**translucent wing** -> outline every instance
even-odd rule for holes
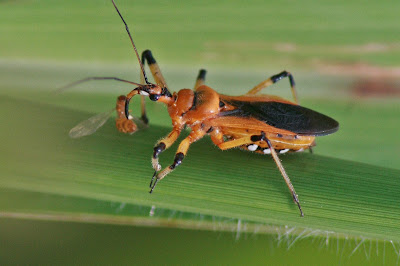
[[[108,119],[109,119],[111,115],[115,110],[114,108],[109,111],[102,113],[96,115],[88,119],[83,121],[70,130],[69,135],[72,138],[79,138],[85,136],[90,135],[96,132],[99,128],[103,126]]]

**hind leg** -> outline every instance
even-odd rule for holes
[[[263,89],[269,86],[286,77],[288,77],[292,93],[294,100],[298,105],[299,103],[297,93],[295,86],[294,78],[293,78],[292,74],[286,71],[282,71],[281,73],[274,75],[262,82],[257,85],[246,94],[247,95],[254,95],[258,93]]]

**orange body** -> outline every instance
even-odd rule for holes
[[[276,150],[287,150],[298,151],[306,149],[314,145],[315,136],[300,136],[293,132],[270,126],[266,123],[253,118],[229,117],[219,116],[220,112],[233,110],[236,108],[228,104],[220,106],[220,102],[224,102],[228,100],[239,100],[265,102],[270,101],[281,102],[296,105],[295,103],[283,99],[276,96],[263,95],[251,96],[231,96],[221,95],[206,85],[202,85],[195,90],[185,89],[173,94],[172,98],[160,98],[159,101],[163,102],[167,105],[169,114],[172,120],[172,124],[174,128],[182,128],[186,125],[199,131],[199,136],[206,132],[211,135],[212,141],[222,149],[230,148],[232,143],[228,146],[224,145],[226,139],[231,141],[242,139],[247,136],[255,135],[259,135],[264,132],[273,145]],[[266,141],[259,141],[254,143],[260,148],[254,152],[263,153],[264,148],[268,148]],[[247,146],[241,144],[241,148],[247,149]],[[197,99],[193,108],[195,94]]]

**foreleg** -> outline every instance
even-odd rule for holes
[[[179,135],[181,131],[181,128],[173,128],[173,130],[164,138],[157,142],[156,146],[155,144],[152,160],[152,164],[153,168],[155,171],[155,173],[160,170],[161,170],[161,166],[159,163],[159,156],[162,152],[168,148],[175,142]]]
[[[199,128],[193,128],[191,133],[181,142],[178,148],[175,156],[174,161],[170,166],[157,173],[157,169],[154,174],[150,183],[150,188],[151,186],[150,194],[153,191],[158,181],[162,179],[167,175],[172,172],[175,168],[181,164],[191,144],[200,139],[206,134],[206,132]]]

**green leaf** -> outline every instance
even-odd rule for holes
[[[8,125],[1,131],[1,138],[7,140],[1,143],[2,159],[0,185],[2,189],[2,215],[43,218],[52,217],[63,220],[90,220],[108,223],[157,224],[174,224],[178,226],[193,228],[211,228],[215,217],[235,218],[247,223],[250,229],[259,223],[265,231],[284,231],[288,226],[296,234],[312,233],[318,235],[334,232],[339,236],[360,236],[378,239],[400,240],[398,221],[400,217],[400,202],[397,196],[400,191],[396,177],[400,176],[400,171],[308,153],[288,154],[280,157],[299,195],[305,217],[302,219],[272,158],[238,150],[220,151],[206,138],[192,145],[188,155],[181,166],[159,183],[153,194],[149,194],[148,184],[153,173],[150,163],[153,145],[161,137],[169,133],[170,128],[154,125],[131,136],[117,132],[111,120],[93,135],[79,139],[68,139],[68,130],[92,114],[46,104],[3,96],[1,100],[2,123]],[[176,146],[162,154],[161,164],[165,166],[172,162]],[[96,204],[105,205],[113,201],[113,208],[92,209]],[[143,206],[136,211],[121,213],[126,204],[128,210],[134,206]],[[176,211],[182,215],[171,219],[165,210]],[[15,201],[5,203],[6,198],[16,192]],[[56,205],[51,203],[66,201],[78,204]],[[37,196],[41,193],[48,195],[49,202]],[[162,212],[160,216],[153,217],[149,214],[152,207],[155,214]],[[156,104],[149,107],[153,113]],[[199,215],[203,215],[202,221],[199,225]]]
[[[236,150],[221,152],[207,138],[193,145],[182,166],[161,182],[152,196],[147,193],[152,172],[149,161],[154,143],[171,129],[168,115],[161,105],[149,105],[151,128],[128,137],[116,131],[111,120],[93,136],[77,140],[68,139],[68,132],[76,124],[115,105],[115,98],[131,89],[125,84],[92,82],[57,97],[46,95],[55,88],[87,76],[116,76],[138,82],[139,68],[120,20],[109,1],[0,1],[0,217],[169,226],[233,231],[274,232],[262,237],[277,238],[279,242],[233,243],[237,249],[227,251],[222,259],[222,247],[226,244],[209,240],[210,232],[103,226],[92,234],[93,242],[105,242],[103,264],[119,264],[124,253],[160,260],[162,264],[168,263],[163,255],[168,254],[177,261],[201,261],[214,253],[203,253],[205,247],[217,252],[222,263],[250,264],[266,260],[271,264],[319,264],[333,261],[347,252],[339,251],[339,246],[346,250],[354,263],[378,264],[399,261],[398,208],[400,125],[397,70],[400,54],[398,53],[398,1],[290,1],[283,6],[266,0],[243,4],[243,1],[118,1],[117,3],[132,31],[138,50],[152,49],[171,89],[192,88],[199,67],[208,69],[207,84],[224,94],[239,95],[267,77],[286,69],[294,74],[302,104],[339,120],[340,130],[331,136],[318,138],[314,154],[286,154],[281,158],[300,197],[306,216],[301,218],[271,158]],[[80,243],[91,225],[1,220],[2,238],[18,244],[3,245],[1,258],[27,258],[32,265],[32,253],[47,262],[53,247],[62,242],[60,254],[72,259],[63,242],[59,241],[57,232],[62,231],[76,238],[83,257],[97,257],[102,250],[97,245],[92,253]],[[318,240],[327,244],[331,236],[338,238],[336,254],[315,256]],[[285,80],[265,92],[291,97]],[[169,165],[176,146],[162,156],[163,165]],[[120,256],[109,256],[109,239]],[[287,252],[299,238],[313,237]],[[165,254],[154,258],[153,247],[161,247]],[[377,245],[364,245],[368,238],[388,240],[373,242]],[[157,235],[157,243],[146,241],[151,234]],[[21,248],[33,243],[26,257]],[[142,234],[140,248],[131,248]],[[353,252],[364,249],[361,260]],[[382,258],[369,260],[371,252]],[[285,236],[289,245],[279,245]],[[56,235],[56,244],[48,240]],[[393,257],[385,257],[385,248]]]

